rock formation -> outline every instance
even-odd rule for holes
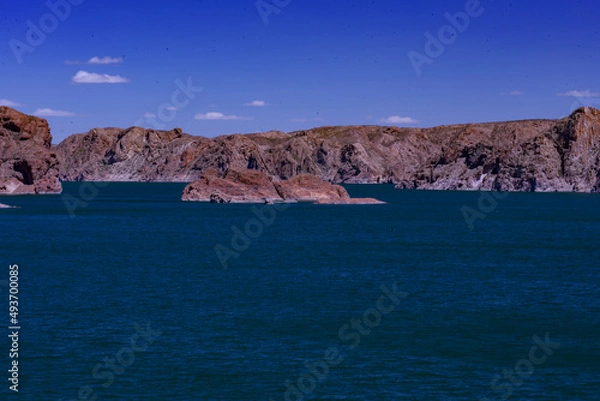
[[[302,202],[315,202],[323,200],[330,200],[339,201],[343,199],[349,199],[349,195],[343,187],[324,182],[314,175],[308,174],[300,174],[287,180],[283,180],[273,183],[279,195],[285,200],[294,200]]]
[[[200,179],[188,185],[184,190],[182,200],[187,201],[199,201],[217,203],[260,203],[280,201],[282,200],[269,176],[263,172],[256,170],[239,170],[229,169],[222,175],[215,169],[209,169]]]
[[[433,145],[431,155],[409,176],[403,176],[399,183],[400,188],[435,189],[468,189],[510,191],[554,191],[599,192],[600,185],[600,110],[585,107],[577,110],[568,117],[561,120],[537,120],[442,127],[427,130],[429,140]]]
[[[40,194],[59,193],[63,190],[58,178],[59,170],[59,161],[56,155],[51,149],[52,136],[46,120],[24,114],[7,107],[0,107],[0,194]]]
[[[212,167],[222,174],[229,169],[240,170],[253,169],[284,180],[305,174],[312,174],[325,181],[336,183],[394,183],[400,188],[523,191],[566,191],[595,192],[600,190],[600,111],[585,106],[562,120],[534,120],[445,126],[423,129],[371,126],[325,127],[290,133],[274,131],[260,134],[230,135],[210,139],[183,134],[179,128],[172,131],[156,131],[133,127],[128,129],[95,129],[86,134],[73,135],[56,147],[62,165],[60,177],[64,180],[118,181],[170,181],[191,182],[199,179]]]
[[[181,200],[188,201],[196,201],[216,203],[264,203],[287,202],[312,202],[332,204],[367,204],[384,203],[371,198],[361,199],[363,198],[351,199],[343,187],[325,182],[315,176],[303,173],[288,180],[280,180],[269,176],[265,173],[257,170],[243,169],[244,170],[229,169],[222,175],[216,169],[211,168],[198,180],[188,185],[184,190]]]

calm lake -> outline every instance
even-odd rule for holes
[[[1,211],[0,284],[3,332],[11,334],[8,310],[9,266],[18,265],[19,394],[9,389],[11,339],[3,335],[0,398],[4,400],[246,400],[596,400],[600,391],[600,194],[548,194],[514,193],[499,199],[476,192],[399,191],[388,185],[345,186],[352,196],[370,196],[386,201],[386,205],[328,205],[294,204],[276,208],[262,205],[222,205],[180,202],[184,184],[110,183],[90,192],[79,183],[64,183],[64,195],[0,197],[0,202],[21,207]]]

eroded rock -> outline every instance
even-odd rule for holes
[[[46,120],[37,117],[26,115],[8,107],[0,107],[0,194],[54,194],[62,192],[62,187],[58,178],[59,172],[59,161],[56,154],[52,151],[51,146],[52,137]]]
[[[552,191],[600,192],[600,111],[584,106],[561,120],[532,120],[444,126],[422,129],[373,126],[324,127],[290,133],[274,131],[260,134],[228,135],[211,139],[183,134],[181,130],[157,131],[132,127],[125,130],[113,128],[92,130],[88,133],[69,137],[56,148],[61,160],[61,178],[66,180],[117,181],[171,181],[190,182],[200,179],[208,169],[214,168],[222,175],[230,169],[239,171],[248,169],[261,171],[274,179],[287,180],[307,173],[327,182],[340,183],[394,183],[399,188],[447,190]]]
[[[245,169],[240,170],[232,169],[227,170],[224,174],[220,174],[217,169],[209,169],[200,179],[188,185],[184,190],[181,200],[188,201],[196,201],[216,203],[264,203],[287,202],[312,202],[332,204],[358,204],[383,203],[369,199],[351,199],[343,187],[322,181],[318,177],[307,174],[296,176],[288,180],[280,180],[269,176],[265,173],[257,170]]]

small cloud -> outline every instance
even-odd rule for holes
[[[123,77],[118,75],[113,75],[92,73],[85,71],[80,71],[72,78],[72,82],[78,84],[115,84],[126,83],[130,82],[129,79]]]
[[[410,117],[392,116],[379,120],[383,123],[392,124],[411,124],[418,123],[418,121]]]
[[[156,116],[156,114],[152,113],[145,113],[144,116],[144,118],[155,118]]]
[[[562,93],[557,94],[557,96],[575,97],[582,98],[589,98],[600,97],[600,92],[591,92],[588,88],[588,90],[579,91],[577,90],[573,90]]]
[[[177,107],[173,106],[170,106],[166,107],[166,110],[171,111],[175,111],[180,110]]]
[[[249,118],[242,117],[233,115],[224,115],[223,113],[217,112],[209,112],[205,113],[201,113],[197,114],[194,118],[197,120],[249,120]]]
[[[251,102],[245,104],[245,106],[254,107],[264,107],[270,105],[264,101],[260,100],[255,100]]]
[[[23,106],[22,104],[6,99],[0,99],[0,105],[3,106],[14,107],[18,107]]]
[[[303,118],[294,118],[296,119],[291,119],[290,122],[298,123],[302,123],[307,121],[307,119]]]
[[[76,116],[76,114],[68,111],[60,110],[55,110],[48,108],[41,108],[36,110],[33,114],[37,116],[44,117],[71,117]]]
[[[96,56],[84,62],[76,60],[66,60],[64,64],[71,65],[80,65],[84,64],[93,65],[100,65],[119,64],[125,61],[121,58],[115,58],[107,56],[101,58]]]
[[[501,95],[506,96],[520,96],[525,94],[525,92],[519,91],[513,91],[509,92],[502,92]]]
[[[92,65],[96,64],[103,65],[114,64],[118,64],[123,63],[124,60],[121,58],[115,58],[107,56],[105,57],[100,58],[96,56],[88,60],[87,64],[92,64]]]

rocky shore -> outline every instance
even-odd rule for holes
[[[62,189],[59,180],[74,181],[195,182],[187,196],[203,197],[212,185],[230,185],[223,201],[236,202],[246,195],[231,174],[247,170],[263,173],[264,189],[251,195],[263,199],[291,197],[314,202],[328,202],[310,193],[309,186],[314,182],[305,175],[333,184],[374,183],[389,183],[405,189],[600,192],[600,110],[584,106],[561,120],[533,120],[453,125],[422,129],[375,126],[324,127],[289,133],[274,131],[264,133],[227,135],[211,138],[190,135],[177,128],[170,131],[159,131],[137,127],[126,128],[96,128],[84,134],[72,135],[56,146],[51,146],[51,136],[46,120],[26,115],[6,107],[0,107],[0,194],[39,193],[58,193]],[[286,195],[286,185],[294,186],[295,195]]]
[[[372,126],[324,127],[289,133],[275,131],[257,134],[239,134],[208,138],[185,134],[181,130],[157,131],[133,127],[128,129],[106,128],[71,136],[55,148],[60,161],[60,179],[65,180],[118,181],[167,181],[190,182],[200,179],[208,169],[214,168],[223,173],[230,169],[240,170],[251,169],[285,180],[304,174],[311,174],[324,181],[336,183],[393,183],[399,188],[449,190],[551,191],[596,192],[600,191],[600,111],[584,106],[561,120],[531,120],[443,126],[424,129]]]

